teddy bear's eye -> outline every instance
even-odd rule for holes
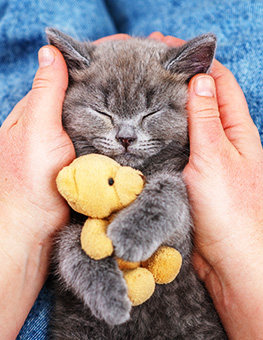
[[[114,182],[113,178],[109,178],[108,181],[108,182],[111,187],[114,183]]]

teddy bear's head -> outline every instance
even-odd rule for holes
[[[71,164],[60,171],[57,178],[57,186],[60,193],[74,210],[82,214],[95,218],[104,218],[130,204],[142,191],[144,184],[144,177],[140,171],[128,167],[122,166],[110,158],[102,155],[94,154],[89,155],[82,156],[74,160]]]

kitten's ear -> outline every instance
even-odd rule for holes
[[[199,73],[207,73],[211,66],[214,58],[216,46],[216,36],[211,33],[202,35],[191,40],[179,48],[173,48],[169,50],[166,59],[165,68],[171,72],[181,75],[183,80],[187,82],[195,75]]]
[[[63,33],[56,29],[52,28],[46,28],[45,32],[47,36],[49,44],[53,45],[59,49],[63,55],[66,62],[69,70],[69,75],[72,70],[79,70],[85,68],[89,66],[91,61],[91,54],[93,46],[75,40],[69,36]]]

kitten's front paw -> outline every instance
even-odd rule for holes
[[[119,257],[127,261],[136,262],[148,259],[158,247],[159,243],[155,242],[151,234],[151,230],[147,230],[147,226],[143,225],[143,221],[139,218],[134,215],[132,219],[126,216],[122,216],[118,215],[113,222],[109,225],[108,230],[108,235],[112,241],[115,249],[115,254]]]
[[[117,296],[117,294],[112,294],[109,297],[104,299],[103,305],[101,313],[101,318],[105,320],[107,324],[114,325],[118,325],[122,324],[126,322],[130,319],[130,313],[132,304],[128,297],[129,296]],[[112,287],[113,291],[116,287]]]
[[[92,284],[93,288],[92,287],[93,292],[90,292],[87,303],[92,312],[97,318],[105,320],[108,324],[113,325],[118,325],[123,323],[129,320],[131,308],[132,304],[128,297],[127,290],[127,286],[121,272],[118,269],[118,272],[111,272],[106,274],[104,278],[101,276],[99,280],[96,278]]]

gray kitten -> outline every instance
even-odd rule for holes
[[[187,84],[192,76],[209,70],[215,54],[216,39],[211,33],[194,39],[179,48],[169,48],[163,43],[152,40],[133,38],[123,41],[112,41],[94,45],[78,42],[54,29],[46,29],[49,42],[60,49],[65,58],[69,73],[69,86],[63,108],[63,124],[74,144],[77,156],[92,153],[104,154],[123,164],[142,170],[147,180],[144,190],[135,202],[120,212],[108,228],[108,235],[112,239],[117,256],[130,261],[146,260],[162,244],[174,247],[182,254],[183,264],[180,274],[171,284],[157,285],[154,295],[142,305],[131,308],[124,279],[113,257],[97,261],[90,258],[82,251],[80,244],[80,234],[83,224],[83,216],[73,213],[71,223],[60,232],[55,248],[54,261],[56,269],[56,300],[52,324],[53,339],[126,340],[227,339],[211,300],[191,265],[192,237],[192,224],[186,189],[182,177],[182,171],[187,163],[189,155],[186,112]]]

